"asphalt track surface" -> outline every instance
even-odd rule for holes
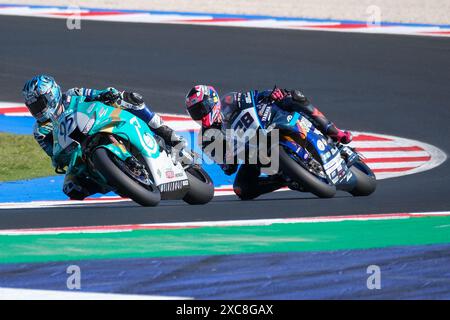
[[[209,83],[217,87],[220,93],[256,88],[270,88],[275,84],[283,87],[300,88],[339,126],[350,129],[394,135],[434,144],[448,154],[450,150],[450,89],[450,42],[447,38],[339,33],[314,31],[276,30],[153,24],[133,24],[83,21],[81,31],[70,31],[65,28],[65,20],[1,16],[0,24],[0,101],[21,101],[20,91],[25,80],[37,73],[47,73],[53,75],[63,87],[81,86],[98,88],[112,86],[141,92],[156,111],[171,113],[183,113],[184,94],[196,83]],[[93,225],[239,219],[274,218],[354,214],[367,214],[448,210],[450,165],[448,161],[431,171],[403,177],[379,181],[377,191],[369,197],[355,198],[341,192],[333,199],[319,199],[311,195],[292,192],[274,193],[253,201],[243,202],[232,196],[218,197],[206,206],[189,206],[180,201],[161,202],[157,208],[143,208],[133,203],[108,204],[70,208],[0,210],[0,229],[37,227]]]

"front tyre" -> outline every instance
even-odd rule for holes
[[[357,182],[355,187],[350,193],[354,196],[367,196],[373,193],[376,189],[376,180],[375,176],[372,171],[367,165],[362,162],[358,162],[349,168],[356,177]]]
[[[157,206],[161,199],[160,191],[153,185],[145,186],[121,170],[116,162],[112,160],[113,155],[104,148],[99,148],[94,151],[92,158],[96,170],[100,172],[107,181],[110,186],[117,188],[117,193],[123,196],[128,197],[137,203],[143,206]]]
[[[336,187],[334,185],[328,184],[321,180],[299,164],[299,163],[292,158],[283,147],[280,146],[279,151],[280,167],[283,173],[287,175],[291,179],[300,184],[303,188],[317,196],[321,198],[331,198],[335,195],[336,191]]]
[[[186,169],[186,173],[189,180],[190,189],[183,199],[187,204],[196,205],[205,204],[209,202],[213,199],[214,195],[214,186],[212,180],[209,176],[201,167],[197,166],[193,166]]]

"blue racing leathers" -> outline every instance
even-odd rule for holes
[[[284,111],[291,112],[295,111],[306,115],[314,124],[321,131],[326,134],[331,135],[338,130],[318,109],[314,107],[304,95],[298,90],[283,90],[283,94],[281,98],[274,100],[272,94],[274,90],[268,90],[260,91],[254,90],[245,92],[232,92],[227,94],[222,97],[221,102],[222,118],[220,123],[215,123],[209,128],[202,128],[202,134],[207,138],[202,140],[202,148],[209,157],[218,162],[225,174],[230,175],[237,172],[233,187],[236,194],[243,200],[248,200],[253,199],[262,194],[268,193],[278,189],[286,185],[285,181],[276,176],[261,176],[261,171],[259,166],[254,164],[245,164],[239,165],[235,159],[233,164],[227,164],[226,158],[230,156],[226,154],[226,150],[223,150],[224,159],[216,159],[216,154],[209,154],[205,151],[211,142],[209,135],[214,135],[219,137],[221,133],[212,132],[208,135],[210,129],[221,131],[224,139],[225,129],[233,129],[231,126],[240,114],[242,110],[250,106],[254,106],[263,123],[267,122],[270,123],[275,113],[273,109],[273,105]]]

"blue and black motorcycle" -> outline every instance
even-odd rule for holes
[[[239,110],[224,110],[224,118],[230,120],[227,125],[228,129],[236,130],[241,132],[240,136],[245,136],[244,132],[262,132],[266,135],[270,135],[274,129],[278,129],[278,143],[271,148],[277,147],[279,164],[276,172],[268,173],[268,175],[277,175],[282,177],[290,188],[296,190],[304,192],[310,192],[322,198],[330,198],[334,196],[337,190],[347,191],[354,196],[368,196],[376,190],[376,178],[371,169],[364,163],[363,158],[355,149],[335,142],[316,128],[307,116],[296,112],[286,112],[272,103],[264,106],[256,105],[254,92],[251,91],[242,95]],[[252,139],[247,135],[246,149]]]

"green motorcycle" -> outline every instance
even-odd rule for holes
[[[157,206],[160,200],[173,199],[181,199],[190,204],[206,204],[214,197],[214,186],[212,180],[196,161],[196,155],[187,151],[169,147],[165,145],[163,140],[153,133],[145,122],[123,109],[107,105],[100,102],[87,102],[84,97],[71,97],[69,106],[59,115],[52,119],[54,127],[54,153],[53,160],[57,167],[57,173],[66,173],[65,167],[70,174],[90,180],[101,188],[103,194],[112,191],[123,197],[127,197],[143,206]]]

